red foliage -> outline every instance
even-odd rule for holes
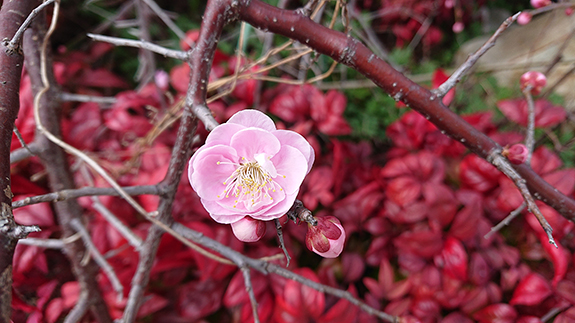
[[[260,106],[279,119],[278,126],[298,131],[312,143],[317,159],[301,190],[299,198],[316,215],[333,215],[341,221],[348,238],[341,258],[322,260],[305,249],[305,229],[287,223],[284,227],[286,246],[293,258],[290,269],[311,280],[346,290],[372,306],[401,317],[401,322],[534,322],[554,308],[562,309],[555,322],[575,321],[575,283],[572,234],[573,224],[542,203],[538,205],[553,228],[558,248],[552,246],[533,215],[522,214],[503,232],[484,238],[489,229],[523,202],[514,184],[486,161],[467,152],[462,144],[446,137],[435,126],[416,112],[407,112],[385,130],[390,142],[389,150],[376,150],[367,142],[354,142],[344,137],[352,132],[343,115],[347,101],[339,91],[322,92],[313,85],[294,86],[286,84],[264,89]],[[137,91],[123,91],[116,95],[117,102],[107,109],[91,102],[69,107],[62,126],[62,136],[70,143],[96,157],[124,186],[156,184],[164,178],[176,135],[176,125],[163,132],[151,146],[141,140],[167,112],[166,102],[172,97],[181,97],[188,87],[189,67],[186,63],[170,70],[170,82],[173,93],[167,94],[150,84]],[[151,274],[146,300],[137,320],[144,322],[165,322],[211,321],[252,322],[253,315],[242,272],[191,250],[166,234],[162,239]],[[63,319],[77,301],[80,291],[64,255],[34,246],[18,245],[14,258],[14,317],[29,322],[56,322]],[[377,322],[374,318],[350,303],[288,279],[251,272],[251,286],[259,305],[257,309],[260,322]],[[278,255],[276,238],[271,226],[259,243],[246,244],[237,240],[228,227],[212,222],[185,178],[179,185],[173,208],[173,219],[240,252],[256,258]],[[126,240],[94,207],[91,198],[81,198],[88,227],[97,250],[108,255],[108,260],[128,294],[139,256]],[[103,96],[100,86],[124,88],[122,78],[90,67],[90,63],[110,48],[96,46],[90,54],[67,53],[67,61],[56,66],[57,76],[63,88]],[[575,169],[564,168],[559,157],[546,147],[538,147],[533,155],[531,167],[561,192],[573,196],[575,183]],[[32,237],[58,239],[63,235],[49,204],[37,204],[14,210],[18,223],[40,225],[43,230]],[[37,160],[33,159],[13,165],[12,179],[15,201],[48,192],[44,181],[33,182],[28,178],[43,171]],[[253,106],[255,80],[240,81],[229,98],[209,104],[217,121],[224,122],[235,112]],[[100,202],[118,216],[123,223],[143,239],[150,225],[118,197],[100,197]],[[28,143],[35,138],[30,83],[25,73],[21,85],[21,109],[16,125]],[[521,134],[499,132],[489,112],[465,116],[466,121],[504,145],[521,142]],[[553,126],[565,119],[565,110],[538,99],[536,119],[538,128]],[[99,274],[99,281],[113,318],[120,317],[127,303],[119,300],[105,274]],[[522,100],[501,101],[499,107],[509,120],[525,125],[526,107]],[[399,21],[393,29],[401,41],[409,41],[421,25],[412,19],[390,14],[389,19]],[[233,72],[236,60],[218,52],[212,71],[211,81]],[[86,179],[79,170],[74,175],[78,185],[108,186],[100,177]],[[158,196],[138,196],[139,200],[148,211],[157,209]],[[437,42],[440,35],[432,27],[423,38],[426,45]],[[416,11],[428,13],[427,1],[420,1]],[[447,77],[438,72],[433,79],[436,86]],[[383,1],[391,6],[406,1]],[[195,30],[187,35],[195,41]],[[12,150],[21,146],[14,140]],[[205,130],[198,131],[205,139]]]

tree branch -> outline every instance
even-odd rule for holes
[[[495,152],[499,152],[502,148],[487,136],[477,130],[453,112],[444,106],[439,98],[428,90],[413,82],[374,54],[366,47],[354,38],[339,32],[315,23],[297,11],[282,10],[257,0],[251,0],[249,5],[245,2],[241,2],[240,18],[258,28],[292,38],[306,44],[311,48],[359,71],[391,96],[398,101],[402,101],[410,107],[424,116],[450,137],[461,142],[468,148],[482,158],[486,159]],[[546,182],[527,165],[513,165],[518,174],[526,181],[526,185],[536,198],[540,199],[555,209],[568,219],[575,220],[575,201],[562,194]],[[505,159],[501,162],[509,164]]]
[[[395,323],[400,322],[398,318],[380,311],[371,307],[348,292],[343,290],[315,282],[297,274],[283,267],[258,259],[250,258],[202,234],[179,223],[173,223],[172,227],[176,232],[200,245],[217,252],[229,259],[233,261],[236,265],[240,267],[248,266],[266,275],[272,273],[300,283],[322,292],[344,299],[357,306],[369,314],[377,317],[387,322],[391,322]]]
[[[36,120],[43,120],[39,125],[37,121],[38,131],[36,137],[40,145],[47,148],[39,156],[46,169],[51,189],[55,191],[74,188],[73,178],[64,151],[47,138],[48,133],[56,137],[60,136],[60,112],[61,107],[58,100],[58,92],[55,86],[56,82],[51,68],[46,68],[52,64],[48,49],[48,38],[55,25],[55,20],[58,15],[59,5],[56,1],[51,27],[46,33],[46,27],[45,15],[39,15],[33,22],[30,29],[25,33],[24,46],[26,61],[34,95],[34,112]],[[87,252],[82,241],[78,240],[65,245],[65,252],[71,262],[74,273],[81,287],[82,291],[88,293],[88,302],[94,318],[99,322],[112,322],[106,304],[100,291],[96,279],[98,268],[94,261],[89,261],[86,265],[82,261],[83,255]],[[56,203],[54,207],[65,237],[69,237],[75,234],[76,230],[72,225],[74,220],[82,222],[81,218],[82,210],[78,203],[71,199]]]
[[[32,10],[34,5],[32,1],[5,1],[1,4],[0,13],[0,132],[0,323],[11,323],[12,281],[12,261],[18,237],[13,234],[15,230],[23,228],[15,223],[11,208],[12,194],[10,176],[10,151],[13,127],[19,110],[19,90],[23,64],[23,56],[13,52],[7,46],[8,42],[15,34],[25,19]]]

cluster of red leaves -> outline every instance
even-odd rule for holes
[[[395,37],[395,46],[399,48],[404,47],[417,37],[421,37],[421,43],[427,48],[438,45],[443,39],[445,29],[451,32],[452,26],[457,20],[463,29],[473,12],[483,5],[484,1],[472,1],[464,0],[460,1],[446,0],[435,1],[431,0],[382,0],[378,1],[368,0],[358,1],[358,7],[370,10],[377,10],[377,18],[374,24],[374,31],[382,33],[392,33]]]
[[[536,220],[530,215],[520,216],[507,230],[483,238],[492,226],[521,204],[521,197],[513,183],[482,159],[467,153],[462,145],[447,138],[436,127],[415,112],[406,113],[386,130],[392,146],[388,151],[374,151],[368,142],[355,142],[336,137],[352,133],[343,115],[347,99],[337,91],[323,93],[313,86],[280,85],[264,91],[260,100],[266,111],[280,119],[277,126],[297,131],[311,142],[316,152],[316,163],[304,183],[299,198],[318,215],[334,215],[340,219],[349,238],[339,259],[322,259],[305,248],[305,227],[287,223],[284,229],[285,244],[293,259],[290,268],[307,279],[349,291],[370,305],[409,322],[541,322],[539,318],[555,309],[560,313],[555,322],[569,322],[575,318],[575,270],[573,263],[572,224],[546,205],[539,205],[552,226],[559,249],[551,248]],[[91,102],[68,107],[62,127],[64,139],[90,154],[115,175],[121,185],[157,184],[165,176],[177,124],[160,135],[151,147],[142,146],[138,138],[144,136],[166,112],[170,97],[182,97],[187,87],[189,68],[184,64],[170,71],[170,82],[175,93],[167,95],[152,84],[137,91],[123,91],[116,95],[117,103],[105,108]],[[189,249],[167,234],[163,236],[152,272],[145,302],[137,316],[142,320],[178,322],[213,321],[252,322],[252,312],[242,273],[232,266],[220,264]],[[14,322],[56,322],[67,314],[79,298],[79,287],[64,256],[59,252],[19,244],[14,261]],[[348,302],[276,276],[265,276],[253,271],[252,282],[261,322],[374,322],[378,321]],[[113,318],[122,316],[139,256],[122,235],[97,212],[91,198],[81,198],[89,230],[97,249],[106,256],[125,289],[119,298],[103,272],[98,278]],[[253,258],[279,254],[273,227],[259,243],[245,244],[236,240],[228,226],[216,224],[208,216],[185,179],[181,180],[172,214],[177,221]],[[126,83],[107,71],[90,69],[90,63],[110,48],[97,44],[90,54],[69,53],[65,64],[59,63],[55,68],[61,87],[81,93],[102,95],[104,85],[122,89]],[[532,168],[566,195],[573,196],[575,169],[562,169],[559,157],[543,146],[534,152]],[[48,192],[43,178],[32,183],[31,176],[43,172],[39,161],[32,159],[13,165],[12,179],[16,200]],[[14,212],[18,223],[40,225],[43,231],[32,236],[44,238],[61,238],[60,228],[48,203],[22,207]],[[253,104],[256,80],[239,81],[230,101],[217,101],[209,106],[221,123],[234,113]],[[140,217],[120,198],[101,196],[100,201],[142,239],[151,225]],[[467,121],[503,145],[520,142],[521,134],[498,132],[489,112],[465,116]],[[27,141],[33,140],[34,132],[29,78],[25,75],[21,84],[21,110],[17,125]],[[563,109],[537,101],[537,126],[547,127],[566,118]],[[521,123],[527,113],[518,100],[500,103],[499,107],[511,121]],[[212,74],[212,80],[232,72],[236,62],[218,51]],[[85,172],[75,172],[77,185],[107,186],[101,178],[85,178]],[[157,196],[139,196],[138,200],[150,211],[157,207]]]

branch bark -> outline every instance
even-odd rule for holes
[[[49,88],[40,99],[38,113],[47,131],[60,138],[60,122],[61,108],[55,79],[51,68],[52,64],[50,53],[46,52],[46,66],[50,67],[42,71],[41,58],[44,39],[46,35],[46,25],[45,14],[40,14],[33,22],[30,29],[26,31],[24,38],[24,47],[26,62],[34,96],[47,85]],[[88,304],[92,314],[98,322],[112,322],[106,304],[100,291],[96,279],[99,268],[92,259],[85,265],[81,262],[87,251],[81,240],[76,241],[66,244],[64,250],[72,265],[73,271],[81,287],[82,291],[88,293]],[[39,156],[45,166],[49,181],[50,188],[54,191],[58,191],[75,188],[72,174],[64,151],[45,137],[44,133],[40,131],[36,135],[36,139],[41,147],[47,147]],[[64,237],[69,237],[75,234],[76,230],[72,225],[73,221],[82,221],[82,209],[75,199],[71,199],[54,203],[55,211],[62,228]],[[41,75],[45,71],[49,84],[44,85]]]
[[[16,244],[19,239],[12,234],[18,227],[14,221],[11,205],[12,199],[10,176],[10,149],[14,122],[19,112],[19,90],[23,61],[23,56],[19,53],[9,54],[10,52],[6,46],[33,8],[33,1],[3,1],[0,10],[0,108],[0,220],[0,323],[9,323],[11,315],[12,275],[12,261]]]

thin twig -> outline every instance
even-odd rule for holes
[[[485,54],[488,50],[494,46],[497,39],[517,18],[521,12],[519,12],[514,15],[506,19],[496,31],[487,41],[484,45],[479,48],[476,52],[469,56],[465,62],[442,84],[436,89],[431,91],[439,98],[443,98],[447,92],[457,84],[461,79],[473,66],[481,56]]]
[[[192,49],[196,45],[190,40],[186,36],[184,32],[177,26],[153,0],[141,0],[147,4],[162,21],[182,40],[184,40]]]
[[[56,202],[74,198],[77,198],[87,196],[120,196],[119,192],[113,188],[87,187],[75,189],[69,189],[37,196],[28,197],[24,199],[15,201],[12,202],[12,208],[16,209],[28,205],[46,202]],[[122,187],[123,191],[130,195],[160,195],[160,191],[156,185],[146,185],[144,186]]]
[[[488,157],[488,161],[490,162],[511,179],[515,184],[521,193],[527,205],[529,211],[534,214],[547,236],[550,243],[557,247],[557,246],[552,235],[553,230],[545,218],[536,204],[533,197],[526,186],[526,182],[511,165],[508,160],[501,155],[497,150]]]
[[[343,290],[312,281],[302,276],[298,275],[283,267],[258,259],[250,258],[210,238],[179,223],[173,223],[172,228],[181,235],[209,249],[221,254],[232,261],[241,268],[246,265],[266,275],[272,273],[290,279],[317,290],[346,300],[362,309],[367,313],[388,322],[399,323],[399,318],[380,311],[368,305],[348,292]]]
[[[14,126],[13,131],[14,133],[17,137],[20,143],[25,150],[32,156],[36,155],[35,154],[26,143],[23,138],[16,126]]]
[[[15,53],[20,52],[20,47],[21,39],[23,36],[24,32],[29,26],[33,19],[47,6],[53,3],[56,0],[47,0],[34,9],[32,11],[25,20],[14,35],[12,39],[5,45],[11,53]]]
[[[245,288],[249,296],[253,316],[254,320],[254,323],[258,323],[260,322],[258,313],[257,308],[258,305],[255,296],[251,280],[250,271],[249,267],[247,266],[241,266],[240,269],[243,275],[244,279]]]
[[[286,260],[286,267],[289,267],[291,257],[285,246],[283,235],[282,227],[280,222],[279,219],[274,219],[274,221],[278,238],[279,244],[285,256]]]
[[[426,18],[417,31],[415,35],[409,44],[407,48],[408,48],[410,52],[413,52],[415,48],[419,43],[425,34],[429,29],[438,12],[436,2],[433,10]]]
[[[525,163],[528,165],[530,165],[531,160],[534,148],[534,144],[535,142],[534,138],[535,124],[535,108],[533,99],[531,91],[533,87],[531,85],[527,85],[523,91],[525,97],[527,102],[528,112],[528,122],[526,132],[526,136],[525,143],[528,150],[528,154]]]
[[[42,152],[42,147],[36,142],[34,141],[27,145],[27,148],[23,147],[14,150],[14,151],[10,152],[10,164],[16,163],[21,161],[39,154]]]
[[[563,74],[561,78],[554,83],[554,84],[547,88],[547,90],[540,96],[545,97],[547,96],[554,91],[556,87],[557,87],[562,83],[567,80],[568,77],[575,72],[575,66],[574,66],[571,68]]]
[[[33,246],[50,249],[63,249],[65,244],[64,240],[58,239],[51,239],[29,238],[25,238],[27,239],[22,239],[18,241],[18,244],[25,245]]]
[[[500,231],[503,227],[509,225],[510,222],[516,217],[524,210],[526,206],[526,202],[523,202],[519,207],[514,210],[510,212],[511,213],[496,225],[491,228],[489,232],[484,235],[484,238],[487,239],[493,234],[496,232]]]
[[[89,300],[88,293],[84,291],[81,291],[78,299],[76,303],[72,309],[68,314],[64,320],[64,323],[75,323],[79,322],[84,317],[86,313],[89,308]]]
[[[88,250],[95,261],[102,269],[108,278],[117,294],[118,300],[122,300],[123,296],[123,286],[119,280],[114,270],[98,250],[92,241],[90,236],[88,232],[78,219],[74,218],[70,224],[80,234],[86,248]]]
[[[61,92],[58,98],[62,101],[77,102],[92,102],[102,104],[113,104],[117,101],[115,97],[105,97],[89,95],[86,95],[70,93]]]
[[[551,62],[547,67],[547,68],[543,74],[545,75],[549,75],[558,63],[562,60],[564,52],[572,37],[575,36],[575,27],[566,38],[565,40],[555,54],[555,56],[551,61]]]
[[[94,196],[92,199],[93,202],[92,207],[96,210],[127,240],[129,244],[137,250],[141,248],[143,243],[142,239],[135,234],[125,225],[107,208],[102,204],[99,198]]]
[[[123,46],[144,49],[148,50],[163,56],[178,59],[184,61],[188,61],[189,57],[188,53],[183,51],[170,49],[142,40],[133,40],[122,38],[99,35],[88,33],[87,36],[96,41],[106,42],[118,46]]]

